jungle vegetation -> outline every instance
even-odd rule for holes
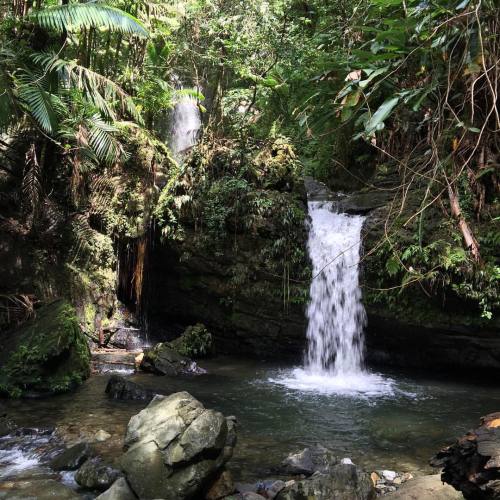
[[[387,189],[391,197],[383,233],[367,254],[385,269],[373,300],[387,300],[416,288],[428,295],[454,296],[471,303],[486,320],[492,318],[499,306],[499,206],[500,116],[498,102],[500,63],[500,14],[496,0],[254,0],[120,0],[79,2],[67,0],[0,0],[0,223],[3,231],[30,243],[39,285],[3,289],[2,324],[30,314],[35,302],[58,294],[58,286],[46,276],[63,261],[66,272],[79,277],[78,288],[111,286],[114,278],[105,270],[117,267],[117,249],[133,243],[140,254],[145,252],[148,228],[159,222],[164,238],[175,237],[183,211],[195,212],[199,197],[209,198],[211,213],[225,216],[205,223],[223,233],[243,190],[246,197],[266,188],[266,183],[283,165],[248,170],[279,142],[290,153],[296,177],[306,173],[342,189]],[[168,150],[168,119],[175,102],[188,92],[198,100],[204,124],[199,148],[193,152],[194,160],[178,166]],[[220,157],[221,151],[231,167],[215,173],[207,159]],[[373,185],[372,179],[388,174],[397,179],[385,188]],[[134,286],[139,296],[142,280],[140,260],[134,271]]]

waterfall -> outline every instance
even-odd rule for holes
[[[363,330],[366,324],[366,315],[362,302],[361,291],[359,285],[359,266],[361,238],[361,231],[364,220],[362,216],[352,216],[335,212],[332,202],[310,201],[308,205],[311,221],[309,229],[308,249],[313,266],[313,278],[310,289],[310,302],[307,310],[308,326],[307,334],[308,346],[305,363],[306,369],[315,374],[330,374],[336,376],[362,373],[364,349]]]
[[[171,127],[170,148],[175,158],[178,162],[182,162],[183,156],[196,144],[201,125],[200,111],[197,102],[196,98],[191,95],[183,94],[183,89],[181,85],[178,91],[180,98],[174,108],[172,119]]]
[[[312,279],[310,289],[310,300],[306,313],[308,321],[307,338],[308,343],[303,367],[284,371],[279,377],[268,379],[273,382],[295,390],[354,396],[384,396],[394,394],[393,381],[378,374],[371,372],[364,367],[364,328],[367,322],[359,281],[359,270],[361,239],[361,233],[364,217],[338,213],[332,201],[309,201],[308,205],[310,220],[309,225],[308,250],[313,266]]]

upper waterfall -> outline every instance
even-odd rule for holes
[[[174,108],[173,112],[171,125],[170,146],[175,159],[180,163],[184,155],[187,152],[196,144],[201,126],[201,118],[197,100],[193,95],[185,94],[184,95],[182,85],[178,92],[180,97]]]
[[[363,330],[366,324],[366,314],[362,303],[359,282],[359,264],[363,217],[336,213],[332,202],[310,201],[308,205],[311,220],[309,231],[308,248],[313,266],[313,277],[310,289],[310,302],[307,310],[308,326],[307,334],[308,344],[306,359],[306,368],[317,374],[326,372],[333,375],[360,374],[363,370],[364,343]]]

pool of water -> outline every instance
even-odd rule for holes
[[[132,375],[131,380],[164,394],[186,389],[207,406],[237,417],[239,424],[239,440],[231,466],[235,479],[248,481],[273,475],[273,468],[290,452],[318,443],[333,449],[341,458],[348,457],[368,470],[389,469],[419,473],[429,473],[428,459],[439,449],[477,424],[480,416],[500,409],[500,388],[491,386],[431,378],[412,378],[392,373],[372,375],[376,391],[358,392],[324,390],[324,381],[318,381],[318,391],[289,383],[296,379],[296,367],[230,358],[220,358],[200,363],[209,373],[199,376],[172,378],[143,374]],[[92,438],[97,430],[103,429],[112,434],[112,438],[99,446],[99,452],[111,459],[120,454],[125,429],[129,418],[143,407],[143,403],[109,401],[104,392],[109,375],[99,375],[91,378],[75,392],[47,399],[0,402],[1,412],[6,413],[21,426],[56,427],[64,438],[73,441]],[[386,390],[380,390],[381,380]]]

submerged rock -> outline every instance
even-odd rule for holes
[[[123,400],[138,400],[149,401],[153,398],[155,394],[153,391],[146,389],[135,383],[121,376],[115,375],[110,377],[105,390],[107,395],[110,399]]]
[[[297,481],[281,490],[277,496],[277,500],[361,500],[373,500],[376,496],[375,490],[370,476],[352,464],[338,464],[330,468],[327,473],[315,472],[310,478]]]
[[[463,493],[464,498],[476,500],[500,498],[500,412],[490,414],[481,418],[480,425],[477,429],[470,431],[464,436],[460,437],[456,442],[440,451],[431,461],[431,465],[443,468],[441,477],[443,482],[447,483]]]
[[[49,394],[67,391],[81,383],[90,375],[90,353],[86,339],[80,328],[75,309],[67,302],[60,300],[42,308],[36,312],[36,317],[18,329],[3,334],[0,340],[0,392],[10,396],[18,396],[40,394]]]
[[[79,443],[67,449],[53,459],[50,463],[50,467],[54,470],[58,471],[67,470],[76,470],[92,455],[92,451],[88,443]]]
[[[190,359],[180,354],[166,343],[159,343],[151,349],[145,350],[141,364],[141,368],[145,371],[152,372],[156,374],[173,376],[181,374],[195,374],[204,373],[204,370],[198,367],[196,363]]]
[[[86,489],[103,491],[111,487],[112,484],[121,476],[121,472],[115,469],[108,464],[104,463],[100,458],[96,457],[88,460],[79,468],[75,476],[75,479],[78,484]]]
[[[148,406],[138,414],[131,418],[127,428],[125,444],[128,449],[121,459],[121,465],[134,492],[142,499],[171,498],[180,499],[198,498],[210,486],[210,482],[217,474],[231,457],[236,441],[235,421],[231,418],[226,418],[220,413],[213,410],[205,409],[203,405],[187,392],[179,392],[166,397],[157,395]]]
[[[0,499],[23,500],[76,500],[81,498],[77,493],[67,486],[53,479],[28,479],[24,480],[3,482],[0,491]]]
[[[120,478],[116,480],[110,488],[96,498],[96,500],[136,500],[137,497],[135,495],[128,484],[125,478]]]
[[[299,452],[290,454],[282,463],[279,469],[279,472],[286,475],[302,475],[310,476],[315,472],[328,473],[331,469],[331,468],[339,463],[339,459],[329,450],[321,445],[310,448],[306,448]]]
[[[94,437],[95,441],[98,442],[104,442],[111,438],[111,434],[102,429],[98,431],[97,431]]]

